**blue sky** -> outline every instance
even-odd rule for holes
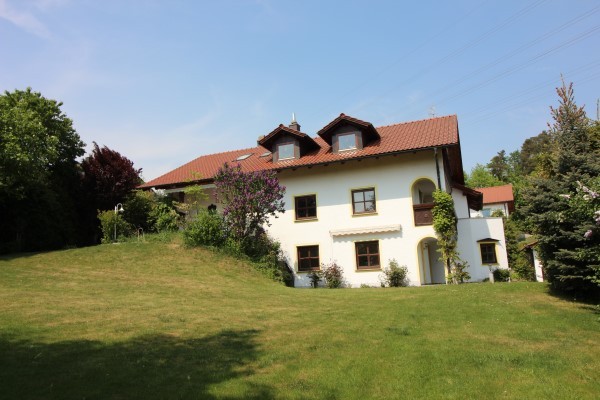
[[[544,130],[550,118],[549,106],[558,104],[555,90],[563,73],[566,81],[574,81],[576,99],[595,118],[600,85],[600,2],[591,0],[467,1],[222,1],[0,0],[0,90],[31,88],[64,103],[63,111],[74,120],[76,129],[89,148],[93,141],[121,152],[142,169],[145,180],[152,179],[200,155],[254,146],[258,136],[269,132],[281,123],[288,124],[294,111],[304,132],[313,135],[341,112],[380,126],[437,115],[458,114],[464,166],[467,171],[476,163],[486,163],[498,150],[514,151],[528,138]]]

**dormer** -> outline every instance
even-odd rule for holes
[[[304,155],[320,148],[318,144],[307,134],[300,132],[300,126],[293,116],[293,120],[288,128],[281,123],[277,128],[267,135],[258,140],[258,144],[273,154],[273,162],[283,162],[300,158]]]
[[[318,135],[327,143],[331,146],[333,153],[343,153],[343,152],[360,150],[371,143],[380,139],[380,135],[371,123],[348,116],[343,113],[318,132]]]

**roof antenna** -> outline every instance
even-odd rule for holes
[[[435,105],[432,105],[429,110],[429,117],[431,118],[435,117],[436,113],[436,110]]]

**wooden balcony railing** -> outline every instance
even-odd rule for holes
[[[424,204],[417,204],[413,205],[414,218],[415,226],[419,226],[432,225],[433,221],[432,210],[434,206],[434,203],[426,203]]]

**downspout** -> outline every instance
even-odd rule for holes
[[[438,152],[438,148],[436,147],[434,147],[434,155],[436,167],[437,181],[438,185],[438,189],[441,190],[441,180],[440,173],[438,155],[437,157]]]

